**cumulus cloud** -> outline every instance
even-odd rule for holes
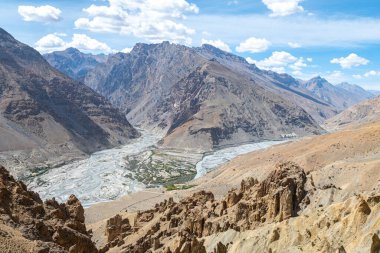
[[[55,51],[59,51],[64,50],[70,47],[73,47],[84,51],[99,52],[110,53],[114,51],[105,43],[99,41],[88,36],[84,34],[73,34],[71,42],[65,42],[61,37],[56,34],[49,34],[39,39],[35,44],[37,50],[42,53],[49,53]]]
[[[21,5],[23,6],[18,6],[18,13],[22,16],[24,21],[31,22],[29,21],[42,22],[56,22],[61,20],[61,10],[52,6],[48,5],[41,6],[37,7],[33,6],[27,6]]]
[[[240,43],[240,44],[237,48],[236,46],[236,51],[241,53],[246,52],[256,53],[263,52],[267,50],[271,44],[269,41],[263,38],[259,38],[251,37],[246,40]]]
[[[340,71],[331,71],[333,72],[328,72],[324,75],[325,79],[326,79],[331,83],[336,84],[340,83],[345,82],[350,79],[342,72]]]
[[[299,12],[303,12],[304,10],[302,6],[300,6],[300,3],[304,0],[262,0],[262,1],[271,12],[270,16],[286,16],[294,14]]]
[[[257,61],[256,61],[252,58],[251,57],[247,57],[246,60],[249,64],[256,64]]]
[[[379,71],[372,70],[367,72],[363,75],[358,75],[360,74],[353,75],[354,78],[359,79],[367,78],[372,77],[376,77],[380,76],[380,71]]]
[[[227,52],[231,52],[231,50],[229,46],[224,42],[220,40],[210,40],[202,39],[201,44],[202,42],[202,46],[204,44],[208,44],[220,49]]]
[[[133,48],[125,48],[120,51],[123,53],[130,53],[131,52]]]
[[[366,77],[376,76],[380,76],[380,71],[376,71],[372,70],[367,72],[363,75]]]
[[[302,47],[301,44],[292,42],[289,42],[288,45],[289,47],[294,48],[301,48]]]
[[[363,65],[367,65],[369,62],[370,61],[366,59],[362,57],[361,57],[354,53],[352,53],[346,57],[336,58],[332,59],[330,62],[334,64],[339,64],[343,69],[347,69]]]
[[[186,18],[185,13],[198,13],[200,9],[194,4],[190,3],[185,0],[108,0],[108,5],[93,5],[83,10],[89,17],[80,18],[75,21],[75,27],[96,32],[105,32],[118,33],[126,35],[133,35],[139,38],[143,38],[151,42],[160,42],[166,40],[173,42],[181,42],[190,45],[192,41],[190,36],[196,32],[180,22]]]
[[[294,56],[287,52],[281,51],[274,51],[271,56],[260,61],[256,61],[250,57],[246,58],[247,62],[251,64],[256,64],[256,66],[262,69],[269,70],[276,72],[282,73],[286,72],[287,69],[291,70],[296,75],[300,75],[302,69],[307,67],[308,66],[305,62],[303,57],[298,58]]]

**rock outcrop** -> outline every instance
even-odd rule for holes
[[[285,220],[297,216],[297,212],[303,207],[307,205],[307,192],[305,188],[307,178],[305,173],[300,167],[293,163],[280,163],[267,179],[261,182],[251,178],[243,181],[239,190],[231,190],[227,197],[219,201],[215,200],[214,196],[211,192],[201,191],[177,203],[170,199],[159,204],[153,209],[137,213],[134,222],[134,227],[128,226],[121,230],[122,224],[130,224],[129,219],[123,219],[118,215],[107,222],[107,234],[109,242],[100,252],[106,252],[113,247],[119,247],[122,252],[136,253],[141,252],[162,252],[201,253],[206,252],[202,238],[229,230],[242,231],[254,229],[268,223]],[[218,244],[213,252],[222,253],[227,252],[228,245]],[[275,241],[278,234],[273,236]],[[133,242],[128,238],[134,237]]]
[[[84,210],[79,200],[72,194],[65,204],[60,204],[53,199],[43,202],[37,193],[28,190],[24,183],[15,180],[6,169],[0,166],[0,225],[4,226],[13,231],[20,233],[23,240],[28,241],[33,245],[29,252],[47,252],[94,253],[98,252],[94,244],[91,240],[91,235],[87,232],[85,224]],[[15,236],[11,236],[4,242],[16,240]],[[0,246],[0,252],[18,252],[16,251],[8,251]]]

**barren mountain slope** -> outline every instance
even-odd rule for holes
[[[286,100],[289,100],[295,103],[301,107],[314,118],[317,122],[322,123],[327,119],[337,114],[339,110],[332,104],[330,104],[321,99],[303,86],[303,81],[296,79],[289,75],[284,73],[281,74],[271,71],[262,70],[258,68],[253,64],[249,64],[244,58],[231,54],[209,45],[201,45],[203,46],[195,49],[198,53],[210,60],[212,59],[216,60],[223,65],[237,73],[255,81],[259,85],[264,87],[272,92],[281,96]]]
[[[209,149],[222,145],[251,141],[259,141],[265,139],[279,139],[281,134],[294,133],[300,136],[321,133],[320,129],[312,118],[304,110],[292,103],[284,100],[278,95],[268,92],[253,81],[246,79],[216,62],[211,61],[198,69],[172,87],[167,98],[157,105],[156,115],[169,115],[159,121],[160,125],[169,125],[168,135],[164,139],[163,145],[167,147],[179,147]]]
[[[20,162],[34,164],[59,157],[63,159],[64,155],[78,153],[78,155],[121,144],[138,135],[137,131],[132,127],[123,115],[101,96],[86,86],[63,75],[49,65],[37,51],[17,41],[4,30],[0,29],[0,124],[2,141],[0,144],[1,160],[9,164]]]
[[[372,122],[380,120],[380,96],[372,99],[364,101],[347,109],[341,113],[330,119],[326,121],[325,126],[327,129],[334,130],[340,128]]]

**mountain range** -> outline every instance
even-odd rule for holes
[[[131,126],[124,115],[116,109],[103,97],[85,85],[66,76],[55,69],[34,49],[17,41],[5,31],[0,28],[0,140],[0,157],[3,164],[7,164],[11,161],[21,159],[20,163],[31,162],[40,162],[55,158],[65,159],[65,154],[78,155],[116,146],[126,142],[131,138],[136,138],[140,134]],[[13,151],[17,151],[17,156],[14,155]]]
[[[296,79],[287,74],[280,74],[270,71],[261,70],[241,57],[225,52],[210,45],[194,48],[164,42],[159,44],[137,44],[129,54],[119,53],[109,56],[105,62],[99,63],[88,68],[88,64],[82,65],[87,72],[84,83],[110,100],[113,105],[125,112],[132,123],[147,128],[152,128],[166,136],[161,144],[167,147],[196,148],[208,150],[218,146],[233,144],[243,141],[254,141],[278,138],[281,134],[294,133],[301,136],[307,134],[317,134],[322,132],[318,125],[348,107],[373,96],[373,94],[355,85],[343,84],[335,86],[319,76],[308,81]],[[78,62],[71,62],[70,49],[63,52],[56,52],[45,56],[53,66],[69,75],[73,68],[80,68]],[[64,68],[50,59],[67,54]],[[68,71],[67,66],[73,66]]]
[[[109,57],[106,63],[100,64],[86,76],[85,83],[92,88],[109,99],[113,105],[126,112],[129,120],[134,124],[161,132],[166,136],[161,144],[166,147],[181,148],[191,148],[209,150],[215,147],[239,143],[243,141],[258,141],[268,139],[279,139],[281,134],[295,133],[301,136],[308,134],[318,134],[323,132],[316,121],[298,104],[282,96],[277,92],[273,92],[265,83],[264,78],[252,73],[259,71],[255,66],[247,64],[243,59],[208,46],[201,48],[192,48],[164,42],[160,44],[137,44],[129,54],[120,53]],[[317,101],[322,106],[323,102]]]

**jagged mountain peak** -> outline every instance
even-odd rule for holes
[[[313,78],[306,82],[311,84],[314,83],[312,84],[316,84],[319,86],[317,87],[322,87],[327,84],[330,85],[331,85],[326,79],[320,76],[317,76]]]
[[[246,60],[244,58],[233,54],[222,50],[216,47],[209,44],[204,44],[200,47],[194,48],[197,52],[202,54],[208,57],[209,58],[213,58],[213,57],[225,59],[232,60],[235,62],[239,62],[244,64],[248,64]]]

